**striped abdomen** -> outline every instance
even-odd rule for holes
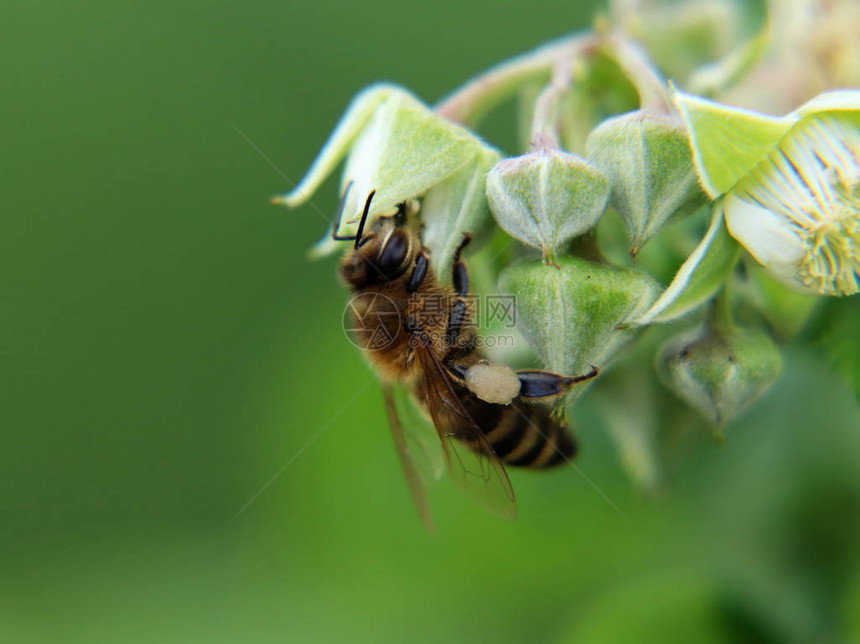
[[[471,395],[463,396],[463,405],[481,429],[499,458],[507,465],[534,468],[550,468],[571,460],[576,454],[576,445],[566,425],[551,416],[551,409],[543,405],[526,404],[516,401],[506,406],[482,402]],[[467,446],[471,446],[470,442],[464,441]]]

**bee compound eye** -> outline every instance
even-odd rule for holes
[[[405,260],[409,250],[409,240],[406,234],[401,231],[394,231],[388,238],[380,250],[377,261],[378,265],[378,269],[387,279],[392,279],[403,273],[405,269]]]

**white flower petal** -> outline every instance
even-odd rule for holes
[[[785,278],[794,275],[805,251],[803,240],[792,228],[788,219],[783,215],[761,207],[742,198],[731,192],[725,199],[724,208],[727,228],[732,236],[743,245],[758,262]]]

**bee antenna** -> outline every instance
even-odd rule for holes
[[[368,215],[371,203],[376,191],[374,190],[368,195],[357,231],[355,238],[354,248],[357,249],[362,238],[363,232]]]

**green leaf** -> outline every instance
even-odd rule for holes
[[[597,264],[577,258],[565,257],[559,259],[559,269],[534,260],[519,262],[505,269],[500,277],[500,290],[515,295],[518,326],[522,327],[546,368],[568,375],[576,375],[587,372],[591,365],[604,369],[618,350],[635,335],[636,330],[627,326],[619,328],[648,308],[659,292],[659,287],[651,277],[640,271]]]
[[[702,241],[681,267],[670,285],[644,314],[632,321],[633,325],[644,325],[656,322],[665,322],[679,317],[689,312],[710,298],[721,286],[737,260],[740,252],[740,247],[726,230],[721,204],[714,208],[711,224]]]
[[[748,110],[726,106],[676,90],[673,99],[687,127],[700,182],[707,193],[713,198],[725,193],[767,156],[796,120],[796,116],[771,117]]]

